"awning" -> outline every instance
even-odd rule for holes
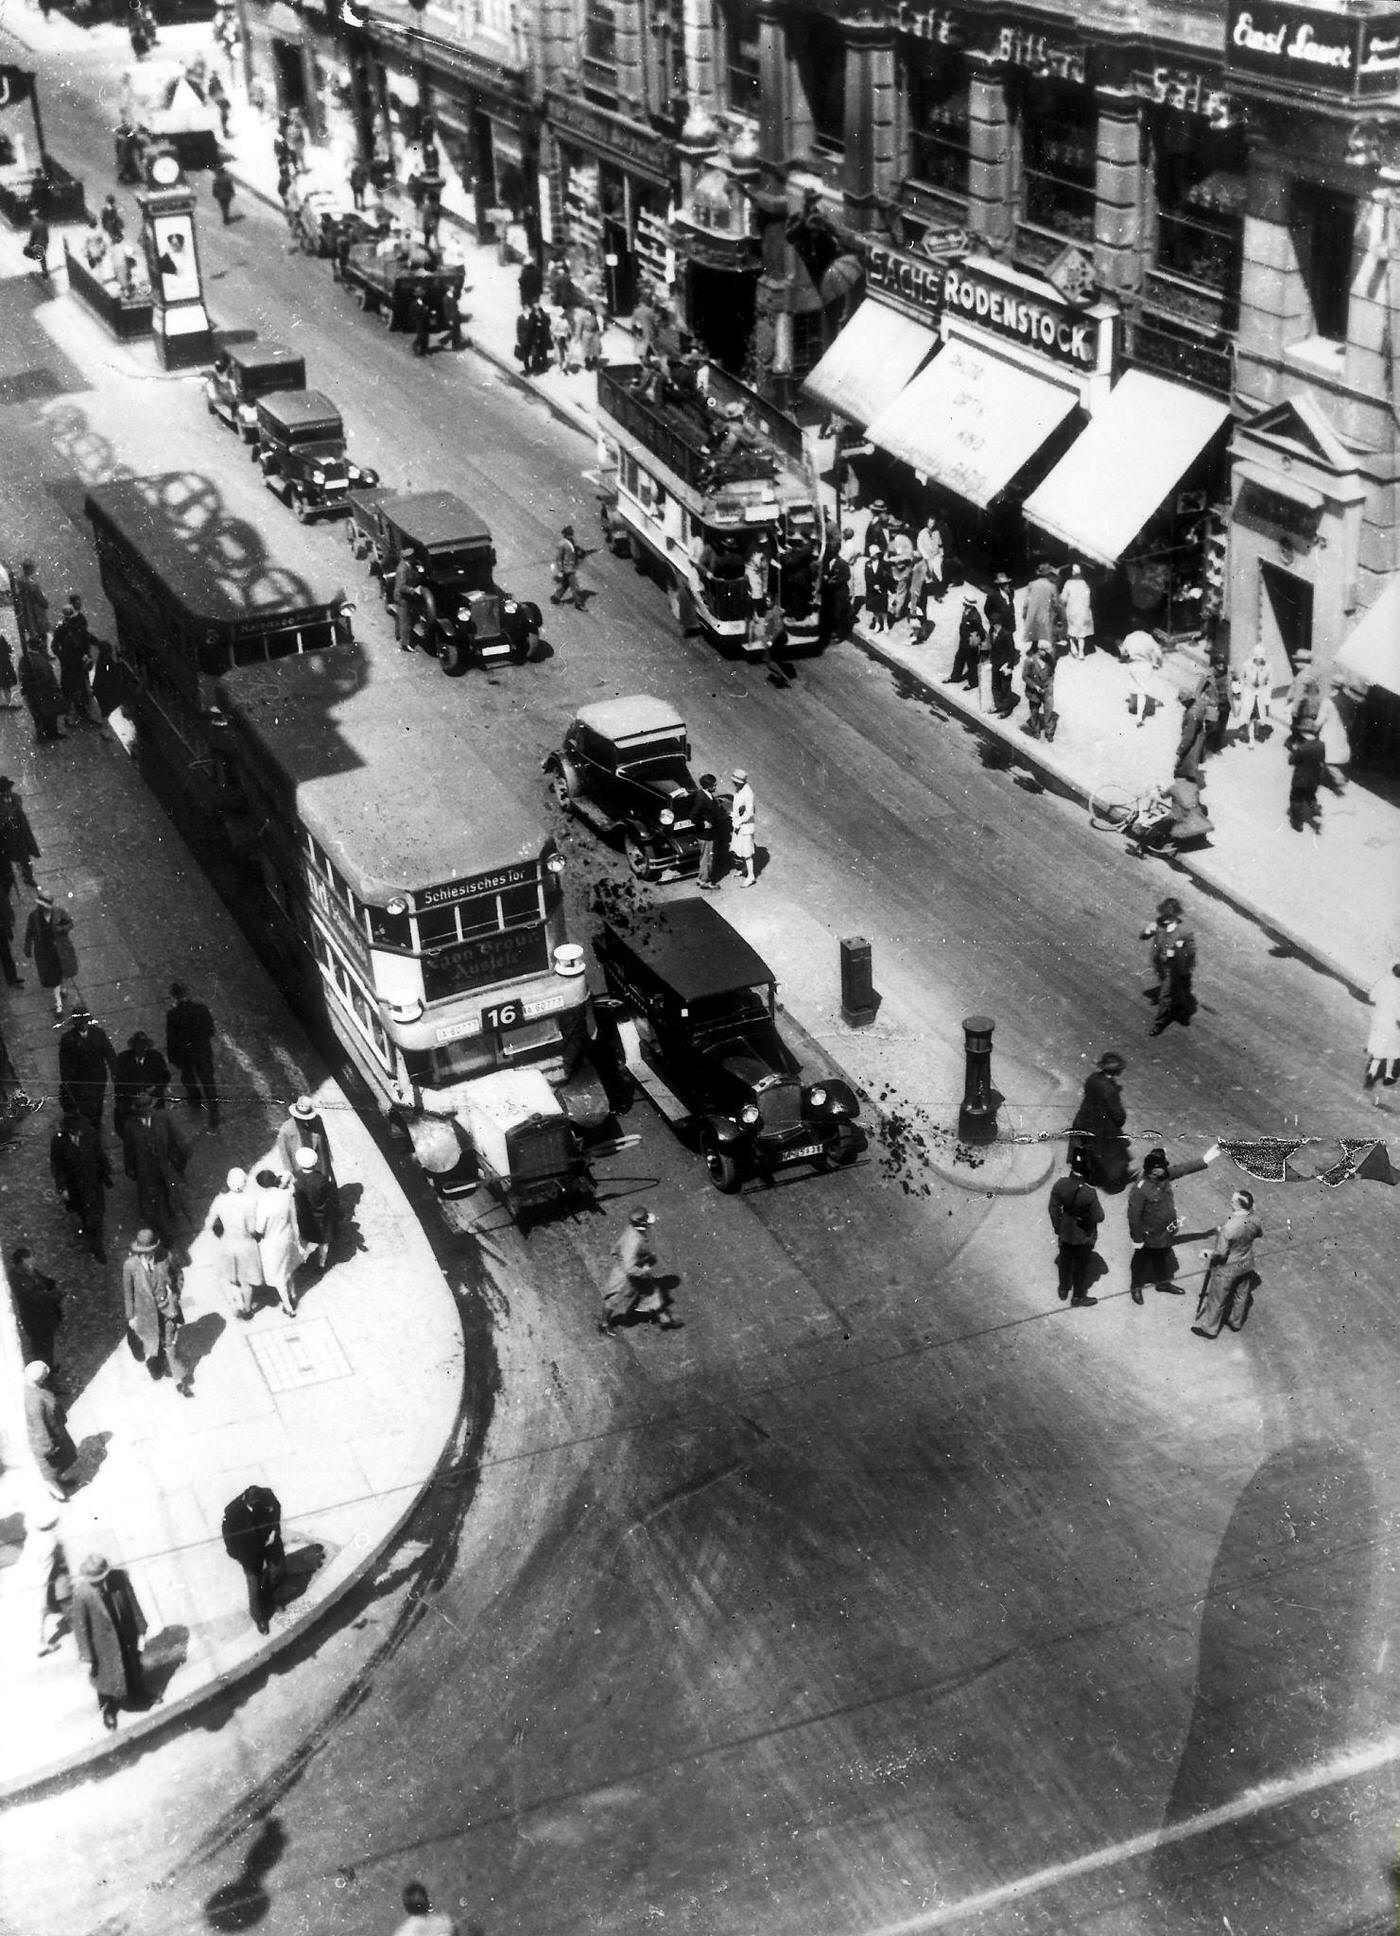
[[[1378,601],[1361,619],[1336,654],[1334,668],[1364,685],[1381,687],[1400,697],[1400,578],[1393,579]]]
[[[1231,415],[1226,403],[1138,370],[1127,371],[1063,458],[1024,503],[1025,517],[1078,553],[1107,566],[1116,563]]]
[[[939,346],[935,331],[868,296],[803,383],[804,390],[827,408],[864,428],[890,404]]]
[[[1076,391],[1050,382],[958,338],[951,339],[935,359],[868,427],[870,441],[985,510],[1079,404]]]

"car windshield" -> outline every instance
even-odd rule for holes
[[[656,782],[673,779],[687,786],[692,784],[682,755],[678,749],[667,753],[632,759],[619,759],[616,770],[620,776],[636,781]]]
[[[772,987],[766,984],[748,988],[741,988],[692,1002],[688,1007],[693,1028],[698,1033],[741,1030],[746,1023],[769,1021],[772,1015]]]
[[[441,582],[453,581],[461,590],[486,590],[491,588],[491,563],[487,551],[465,549],[451,552],[433,552],[429,554],[432,577]]]
[[[286,441],[300,452],[335,457],[344,456],[343,432],[337,427],[318,426],[314,428],[289,434]]]

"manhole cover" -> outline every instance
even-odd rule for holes
[[[328,1322],[324,1319],[298,1320],[282,1329],[253,1332],[248,1338],[248,1343],[271,1393],[277,1393],[350,1376],[350,1367]]]
[[[53,398],[64,394],[63,386],[53,370],[43,366],[36,366],[8,376],[0,377],[0,406],[24,404]]]

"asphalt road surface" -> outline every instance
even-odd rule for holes
[[[493,1263],[485,1301],[499,1390],[463,1514],[429,1507],[413,1537],[441,1548],[433,1578],[335,1705],[341,1632],[174,1746],[5,1818],[5,1912],[22,1936],[81,1929],[387,1931],[406,1875],[492,1936],[664,1928],[676,1936],[892,1936],[905,1930],[1310,1933],[1393,1927],[1396,1800],[1394,1198],[1374,1185],[1258,1187],[1269,1235],[1261,1299],[1242,1339],[1202,1344],[1180,1300],[1126,1301],[1118,1261],[1093,1312],[1058,1306],[1043,1196],[988,1198],[876,1151],[855,1170],[721,1199],[688,1151],[637,1105],[642,1144],[603,1165],[603,1215],[517,1233],[497,1219],[465,1238]],[[579,703],[622,690],[656,691],[680,705],[702,764],[754,773],[770,860],[760,891],[800,950],[815,927],[873,938],[879,983],[930,1037],[957,1042],[959,1016],[981,1008],[1054,1121],[1102,1046],[1125,1049],[1132,1119],[1186,1154],[1217,1133],[1336,1132],[1356,1124],[1360,1010],[1224,907],[1195,904],[1204,1009],[1194,1029],[1147,1044],[1138,930],[1168,879],[1090,833],[1081,814],[983,760],[980,744],[847,645],[799,666],[787,687],[676,634],[659,589],[620,560],[594,558],[592,609],[552,620],[547,661],[460,681],[463,760],[479,745],[543,803],[538,763]],[[281,219],[246,202],[240,225],[201,230],[211,305],[220,324],[293,338],[347,415],[353,452],[395,485],[456,488],[490,517],[505,587],[542,599],[557,526],[592,517],[588,448],[469,354],[420,362],[353,309],[324,267],[289,254]],[[268,496],[191,381],[136,381],[69,313],[6,285],[1,376],[56,372],[44,399],[0,404],[7,456],[0,501],[11,531],[88,571],[75,483],[126,467],[175,475],[307,577],[355,579],[337,531],[304,529]],[[639,1199],[658,1208],[683,1331],[596,1337],[596,1286],[622,1213]],[[110,145],[84,74],[44,95],[51,146],[103,193]],[[1178,1195],[1194,1229],[1220,1216],[1234,1175],[1227,1163]],[[575,879],[623,877],[587,836],[563,828]],[[371,655],[390,644],[364,580],[360,629]]]

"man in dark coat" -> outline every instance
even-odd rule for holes
[[[853,617],[850,564],[834,549],[829,555],[823,568],[819,624],[820,642],[824,645],[835,639],[843,639],[849,636]]]
[[[970,592],[965,595],[959,623],[956,652],[950,672],[944,683],[961,683],[970,689],[975,689],[977,684],[979,651],[986,637],[986,625],[975,598]]]
[[[731,824],[728,810],[720,801],[717,794],[718,779],[713,773],[703,773],[698,781],[696,817],[703,834],[696,885],[703,890],[711,890],[717,887],[727,864]]]
[[[49,603],[32,558],[25,558],[21,564],[19,577],[13,583],[12,594],[21,646],[26,651],[43,652],[47,646]]]
[[[1154,1036],[1163,1032],[1173,1020],[1188,1027],[1197,1007],[1192,986],[1197,953],[1194,936],[1184,922],[1182,904],[1174,897],[1166,897],[1159,905],[1155,924],[1141,932],[1140,938],[1150,940],[1152,965],[1158,979],[1156,1017],[1148,1032]]]
[[[1088,1294],[1089,1273],[1096,1250],[1097,1232],[1105,1213],[1095,1190],[1086,1182],[1084,1152],[1072,1146],[1067,1155],[1065,1172],[1052,1187],[1047,1208],[1057,1241],[1058,1294],[1061,1300],[1068,1299],[1073,1307],[1095,1306],[1098,1300]]]
[[[224,1511],[221,1530],[226,1551],[244,1572],[250,1616],[259,1634],[267,1635],[275,1591],[285,1575],[285,1553],[282,1539],[279,1500],[268,1487],[251,1485],[229,1502]]]
[[[454,286],[449,282],[443,289],[440,304],[439,329],[444,338],[443,347],[455,352],[464,349],[464,339],[462,333],[460,299]]]
[[[181,1277],[164,1244],[151,1228],[138,1230],[122,1268],[123,1304],[127,1329],[153,1381],[168,1370],[182,1396],[192,1397],[189,1378],[191,1368],[182,1352],[181,1335],[184,1320],[180,1296]]]
[[[60,1039],[58,1054],[60,1084],[59,1101],[62,1109],[76,1111],[100,1132],[104,1110],[108,1073],[114,1070],[116,1058],[112,1045],[104,1029],[95,1022],[87,1008],[79,1007],[74,1013],[70,1026]]]
[[[295,1151],[293,1181],[298,1234],[309,1257],[313,1252],[318,1270],[324,1270],[337,1229],[339,1208],[338,1191],[333,1178],[322,1171],[317,1151],[314,1146],[304,1146]]]
[[[614,1262],[603,1292],[604,1316],[598,1327],[601,1334],[614,1336],[619,1326],[639,1316],[652,1319],[662,1328],[678,1328],[677,1320],[669,1312],[669,1294],[659,1281],[658,1258],[649,1232],[656,1222],[655,1215],[640,1207],[633,1211],[613,1250]]]
[[[54,628],[52,648],[60,669],[60,689],[67,708],[67,723],[71,725],[90,724],[91,687],[90,683],[92,639],[80,595],[74,592]]]
[[[19,672],[19,685],[22,698],[34,722],[37,741],[44,742],[55,741],[64,737],[60,723],[66,710],[54,667],[43,650],[22,651]]]
[[[1200,783],[1202,764],[1206,752],[1210,683],[1208,678],[1201,681],[1192,693],[1181,694],[1184,710],[1173,775]]]
[[[1161,1147],[1150,1150],[1144,1160],[1142,1176],[1130,1191],[1127,1203],[1128,1232],[1135,1248],[1130,1268],[1130,1294],[1135,1305],[1143,1304],[1142,1288],[1148,1282],[1161,1292],[1176,1295],[1185,1294],[1173,1280],[1179,1263],[1172,1242],[1180,1227],[1172,1187],[1174,1181],[1203,1170],[1220,1155],[1219,1144],[1212,1144],[1202,1157],[1171,1165]]]
[[[1025,658],[1022,672],[1023,684],[1028,707],[1028,718],[1021,730],[1029,736],[1053,740],[1058,724],[1058,715],[1055,709],[1055,680],[1056,662],[1053,646],[1041,640],[1032,645]]]
[[[6,776],[0,776],[0,856],[17,868],[23,881],[32,888],[36,885],[31,862],[39,857],[41,852],[24,809],[22,796],[15,792],[12,781]]]
[[[32,1247],[20,1244],[11,1252],[8,1273],[13,1306],[26,1362],[36,1360],[46,1363],[52,1369],[56,1367],[57,1335],[62,1323],[62,1297],[53,1278],[36,1268]]]
[[[183,1189],[180,1182],[186,1166],[186,1154],[165,1111],[156,1109],[154,1096],[148,1090],[136,1098],[133,1112],[124,1125],[123,1136],[125,1173],[136,1183],[139,1212],[147,1224],[156,1230],[166,1243],[173,1241],[175,1223],[186,1215]]]
[[[105,1261],[104,1236],[106,1190],[112,1183],[112,1171],[97,1129],[75,1110],[67,1110],[50,1142],[50,1163],[55,1189],[67,1210],[78,1218],[80,1236],[97,1259]]]
[[[430,339],[432,319],[432,309],[426,293],[420,288],[414,295],[411,310],[411,318],[414,331],[412,349],[414,356],[425,357],[430,353],[431,345]]]
[[[55,908],[53,896],[41,889],[35,889],[36,904],[27,921],[24,947],[25,957],[33,959],[40,984],[51,996],[56,1027],[61,1023],[70,985],[75,984],[78,971],[76,950],[72,939],[73,921],[65,908]],[[82,1003],[75,985],[72,989],[75,1010]]]
[[[146,1092],[150,1093],[159,1109],[165,1107],[165,1094],[170,1078],[170,1071],[165,1059],[155,1047],[148,1033],[138,1030],[129,1038],[127,1047],[116,1056],[113,1068],[113,1128],[118,1139],[122,1137],[126,1122],[134,1111],[136,1098]]]
[[[1317,727],[1309,725],[1293,730],[1288,741],[1288,758],[1290,770],[1288,813],[1290,824],[1296,832],[1310,826],[1315,831],[1321,830],[1321,811],[1319,801],[1319,788],[1326,774],[1325,750]]]
[[[208,1128],[213,1132],[219,1128],[219,1100],[215,1082],[213,1047],[216,1031],[211,1012],[206,1004],[194,998],[183,984],[174,981],[170,986],[172,1002],[166,1017],[166,1054],[179,1074],[186,1091],[185,1100],[195,1110],[207,1109]]]
[[[73,1588],[70,1622],[80,1657],[87,1664],[105,1727],[115,1730],[119,1706],[141,1707],[147,1698],[139,1648],[148,1624],[125,1571],[113,1568],[98,1554],[83,1561]]]
[[[1083,1154],[1085,1180],[1111,1191],[1122,1189],[1128,1177],[1129,1143],[1123,1133],[1126,1112],[1118,1079],[1125,1067],[1124,1058],[1115,1051],[1102,1054],[1095,1070],[1085,1081],[1081,1103],[1071,1126],[1082,1133],[1072,1145]]]
[[[8,986],[15,988],[24,987],[24,980],[18,974],[12,950],[12,940],[16,924],[12,898],[15,886],[13,870],[9,861],[0,856],[0,969]]]
[[[1015,710],[1017,699],[1012,684],[1012,674],[1020,657],[1015,640],[1015,613],[1010,574],[1002,571],[997,573],[984,602],[985,618],[990,634],[993,703],[998,716],[1007,717]]]
[[[325,1124],[311,1099],[306,1095],[296,1099],[278,1133],[277,1152],[280,1165],[285,1174],[294,1178],[297,1170],[297,1153],[304,1148],[314,1149],[322,1172],[331,1182],[335,1181],[333,1160]]]

